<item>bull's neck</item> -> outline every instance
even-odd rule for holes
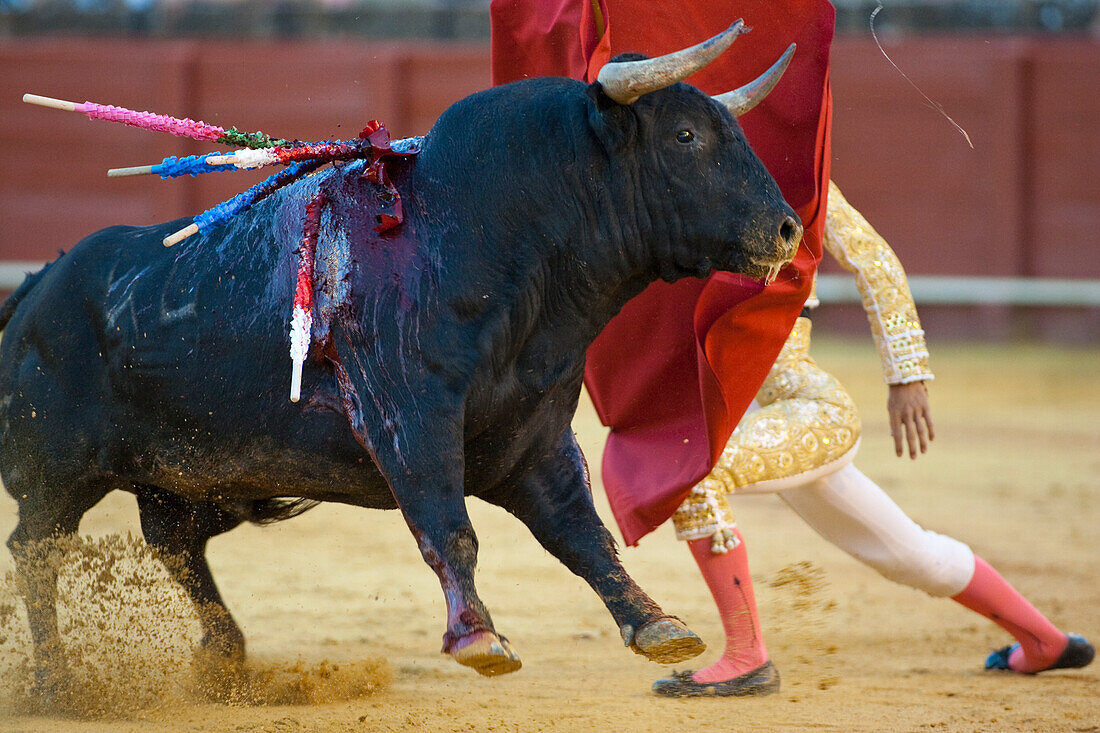
[[[606,219],[600,226],[581,218],[551,241],[543,240],[530,257],[516,257],[510,280],[515,289],[507,310],[511,333],[503,338],[519,351],[527,350],[538,359],[564,360],[581,359],[588,347],[629,300],[639,294],[656,279],[655,273],[628,255],[633,250],[615,237]],[[560,216],[551,221],[541,222],[548,232],[563,224]],[[515,250],[523,249],[529,242],[515,242]]]
[[[667,260],[670,239],[665,222],[676,218],[662,215],[659,192],[648,192],[639,177],[638,162],[629,156],[609,155],[587,131],[587,103],[581,93],[574,102],[551,115],[527,114],[512,122],[522,130],[474,143],[471,136],[460,150],[436,128],[418,162],[415,203],[440,236],[442,264],[456,298],[473,318],[487,309],[510,313],[509,320],[525,334],[555,333],[555,346],[583,351],[627,302],[660,276],[669,277],[656,263]],[[496,129],[482,125],[475,128],[487,136]]]
[[[594,192],[595,197],[577,208],[578,215],[572,230],[562,241],[548,261],[548,268],[556,284],[555,290],[565,295],[558,314],[562,320],[574,323],[579,337],[590,343],[627,303],[660,277],[676,277],[670,272],[662,272],[658,263],[662,258],[659,250],[670,248],[668,233],[661,231],[649,221],[652,209],[641,190],[608,187]]]
[[[573,348],[584,349],[592,342],[629,300],[643,291],[654,279],[649,273],[630,272],[628,268],[610,267],[618,257],[604,256],[602,262],[594,262],[590,259],[582,259],[570,248],[551,257],[544,265],[544,274],[540,273],[529,286],[533,292],[532,299],[542,303],[542,319],[545,325],[558,332],[562,342],[569,342]],[[584,250],[609,247],[607,240],[585,242]]]
[[[514,276],[521,289],[516,305],[521,308],[530,307],[539,312],[527,314],[541,322],[541,328],[556,334],[555,343],[581,350],[586,348],[630,299],[639,294],[660,275],[652,252],[654,239],[661,239],[646,227],[639,227],[634,216],[643,202],[636,200],[616,200],[612,187],[593,187],[590,183],[564,175],[557,178],[558,189],[569,194],[552,206],[538,210],[527,206],[526,234],[501,249],[503,256],[514,255]],[[631,199],[637,192],[625,192]]]

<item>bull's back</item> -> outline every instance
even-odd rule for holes
[[[106,296],[105,285],[116,265],[116,241],[132,238],[138,230],[128,227],[113,227],[87,237],[42,271],[28,277],[25,292],[13,294],[11,315],[0,342],[0,470],[9,491],[25,490],[53,473],[64,475],[89,470],[100,452],[109,417],[103,410],[111,384],[106,366],[110,351],[105,347],[102,305]]]
[[[6,324],[0,344],[0,393],[5,401],[59,390],[72,393],[73,402],[78,406],[103,388],[105,345],[103,305],[107,297],[107,285],[120,260],[119,253],[129,254],[118,246],[122,241],[140,238],[147,228],[112,227],[91,235],[37,273],[29,275],[22,289],[11,297],[10,319]]]

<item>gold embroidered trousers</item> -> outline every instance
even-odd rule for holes
[[[726,498],[727,493],[763,493],[780,491],[798,486],[835,471],[851,462],[857,450],[860,432],[860,420],[852,399],[836,378],[822,370],[809,355],[811,324],[809,318],[799,318],[756,398],[759,408],[746,414],[731,437],[713,470],[700,482],[672,517],[678,538],[688,540],[713,537],[716,551],[731,547],[735,540],[730,532],[735,523]]]

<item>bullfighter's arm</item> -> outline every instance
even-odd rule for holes
[[[902,456],[902,435],[904,431],[911,457],[916,457],[918,445],[921,453],[925,452],[932,430],[926,389],[923,383],[933,378],[924,335],[903,267],[891,247],[846,200],[835,183],[830,182],[824,246],[842,267],[854,275],[881,359],[885,380],[890,386],[888,409],[897,454]]]
[[[924,335],[903,267],[888,243],[875,231],[863,216],[848,203],[834,182],[830,182],[824,246],[844,269],[854,274],[861,297],[882,362],[885,380],[890,385],[932,380]]]

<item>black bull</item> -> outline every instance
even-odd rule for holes
[[[580,393],[586,348],[624,303],[652,282],[728,270],[761,277],[793,256],[802,229],[726,107],[687,84],[676,83],[625,105],[610,99],[601,85],[547,78],[487,90],[456,103],[440,117],[416,160],[390,161],[389,173],[402,198],[406,221],[392,233],[374,233],[378,191],[357,162],[331,168],[280,191],[226,225],[167,249],[160,240],[181,226],[113,227],[92,235],[24,283],[0,310],[0,467],[7,490],[19,503],[19,522],[9,541],[19,572],[31,574],[34,541],[76,532],[82,515],[113,489],[136,494],[144,537],[154,548],[186,559],[172,570],[198,608],[207,647],[234,659],[243,656],[244,637],[222,603],[204,555],[208,539],[241,523],[290,517],[315,500],[402,511],[426,561],[439,576],[449,610],[443,650],[486,675],[517,670],[520,659],[495,628],[473,585],[478,543],[463,503],[467,494],[498,505],[522,520],[544,547],[595,589],[633,650],[659,662],[681,661],[702,651],[701,641],[648,597],[622,569],[612,538],[593,509],[586,464],[570,427]],[[286,334],[305,202],[324,193],[313,344],[297,405],[286,398],[289,370]],[[66,672],[58,636],[53,582],[27,583],[27,606],[40,677]]]

